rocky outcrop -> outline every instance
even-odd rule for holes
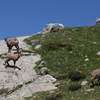
[[[96,25],[100,25],[100,18],[97,18],[96,21]]]
[[[41,60],[41,58],[39,54],[35,54],[30,52],[25,52],[29,50],[30,46],[23,42],[23,38],[24,39],[28,37],[22,37],[18,38],[20,44],[19,45],[23,50],[22,54],[23,56],[17,61],[16,66],[20,68],[22,70],[18,70],[18,69],[13,67],[9,67],[5,68],[5,65],[2,64],[4,63],[7,51],[7,47],[4,41],[0,41],[0,55],[5,55],[1,58],[0,59],[0,100],[23,100],[24,96],[25,97],[31,96],[33,93],[37,92],[50,90],[55,89],[56,89],[56,88],[52,82],[56,81],[57,80],[52,77],[53,76],[47,75],[43,76],[37,75],[37,74],[34,69],[35,65],[36,67],[36,62],[40,60]],[[11,62],[8,63],[12,64],[12,60]]]
[[[64,29],[64,25],[63,24],[55,23],[48,23],[50,24],[46,24],[43,29],[43,32],[42,33],[55,32],[59,30],[60,30]]]

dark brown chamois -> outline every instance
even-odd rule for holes
[[[18,39],[14,38],[8,38],[10,39],[5,38],[5,42],[6,42],[8,48],[8,52],[11,52],[12,47],[15,46],[17,50],[18,53],[19,49],[19,43]]]

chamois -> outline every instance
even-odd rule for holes
[[[96,69],[97,70],[93,70],[91,73],[92,78],[91,76],[92,87],[93,86],[96,84],[94,82],[96,79],[98,83],[100,80],[100,69]]]
[[[18,60],[21,56],[21,50],[18,52],[12,52],[7,54],[7,59],[5,61],[5,66],[7,64],[8,67],[9,65],[9,61],[11,61],[11,59],[14,63],[14,68],[17,60],[18,62]]]
[[[5,42],[6,42],[8,48],[8,52],[11,52],[12,47],[15,46],[17,50],[18,53],[19,49],[19,43],[18,39],[14,38],[8,38],[10,39],[5,38]]]

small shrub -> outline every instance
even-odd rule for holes
[[[62,100],[60,98],[62,97],[62,93],[61,92],[57,92],[57,93],[47,95],[45,99],[48,100]]]
[[[54,43],[56,42],[52,43],[43,44],[43,48],[47,48],[49,50],[56,50],[61,48],[65,48],[69,51],[72,51],[73,49],[73,45],[70,43]]]
[[[63,80],[67,78],[67,74],[55,74],[51,76],[55,77],[57,80]]]
[[[73,81],[78,81],[85,78],[86,76],[82,73],[78,71],[72,71],[68,73],[68,78],[72,80]]]
[[[81,88],[81,84],[77,83],[71,83],[68,88],[68,90],[73,91],[75,91]]]

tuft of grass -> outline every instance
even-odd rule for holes
[[[31,40],[38,40],[36,39],[40,40],[42,35],[41,34],[38,34],[34,35],[30,37],[25,39],[24,41],[28,43],[26,44],[32,45]]]
[[[75,91],[79,89],[81,89],[81,84],[74,82],[76,83],[71,83],[68,88],[69,91]]]

